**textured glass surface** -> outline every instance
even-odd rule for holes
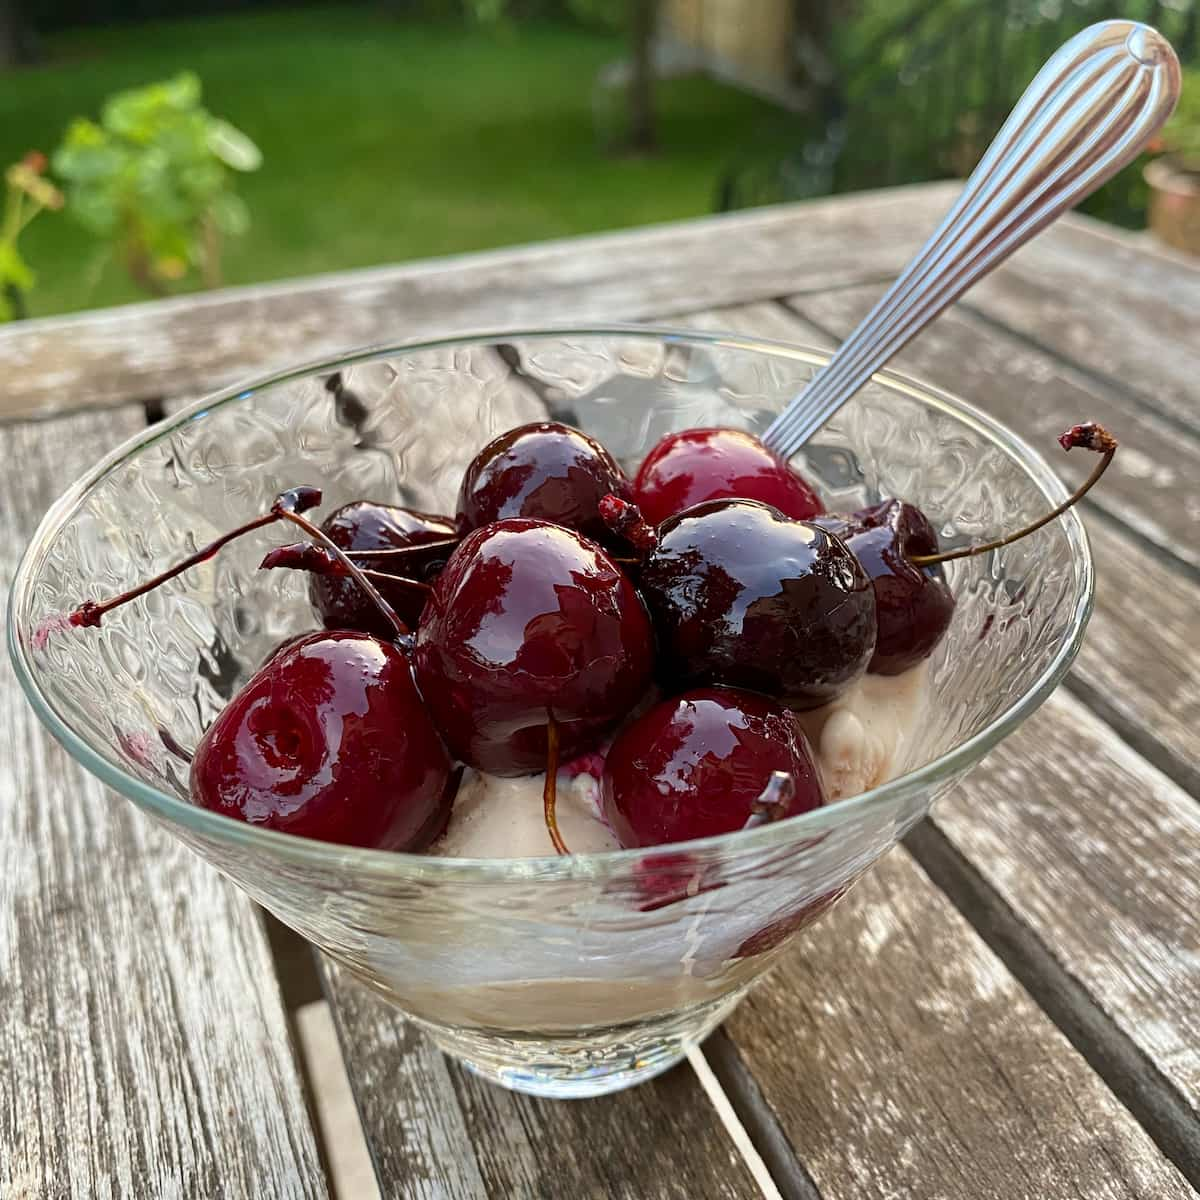
[[[503,1083],[554,1094],[588,1094],[635,1081],[665,1066],[721,1019],[799,929],[819,916],[993,743],[1042,700],[1070,661],[1090,604],[1091,567],[1081,529],[1073,515],[1000,552],[952,564],[950,574],[959,602],[954,625],[932,662],[932,712],[898,782],[790,822],[679,849],[486,864],[349,850],[253,829],[188,805],[185,753],[232,692],[284,636],[315,626],[300,574],[255,570],[267,545],[295,539],[277,529],[244,539],[204,566],[109,616],[99,630],[54,629],[54,619],[83,599],[120,591],[268,506],[278,490],[304,483],[325,489],[324,509],[362,497],[452,513],[461,471],[485,440],[517,424],[551,415],[596,434],[629,468],[668,429],[717,424],[761,430],[825,359],[819,354],[728,338],[641,331],[525,335],[397,350],[288,376],[205,402],[111,458],[52,511],[26,557],[13,591],[10,634],[18,669],[38,710],[73,754],[148,810],[276,914],[430,1028],[440,1043]],[[921,505],[950,544],[994,534],[1042,511],[1063,492],[1046,465],[1006,433],[957,402],[892,376],[868,385],[797,459],[834,509],[896,494]]]

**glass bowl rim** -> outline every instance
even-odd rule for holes
[[[869,790],[775,824],[663,846],[530,858],[458,858],[340,845],[255,826],[193,804],[137,779],[93,749],[69,724],[41,690],[16,621],[33,581],[35,561],[84,503],[91,490],[116,468],[214,409],[247,398],[260,390],[382,358],[505,340],[531,341],[575,337],[647,339],[668,343],[717,346],[801,361],[818,368],[828,363],[833,351],[734,333],[642,324],[607,323],[585,326],[569,324],[476,331],[364,347],[272,372],[210,393],[122,442],[61,494],[44,515],[19,562],[10,591],[7,616],[7,645],[19,682],[37,716],[74,759],[98,779],[156,817],[214,839],[319,868],[355,869],[377,877],[402,878],[424,875],[446,882],[483,883],[585,880],[615,875],[646,857],[685,845],[694,854],[737,850],[738,854],[787,845],[869,810],[914,797],[972,765],[1039,708],[1067,672],[1081,644],[1094,601],[1094,566],[1087,535],[1076,507],[1062,515],[1079,585],[1067,637],[1037,679],[979,732],[924,765]],[[1010,454],[1053,506],[1067,498],[1068,490],[1041,454],[1016,433],[959,397],[897,371],[882,368],[871,381],[953,416]]]

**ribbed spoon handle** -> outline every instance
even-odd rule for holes
[[[1090,26],[1063,45],[1040,70],[974,171],[953,208],[902,274],[805,390],[793,399],[765,433],[766,443],[789,458],[892,356],[954,300],[1058,216],[1095,190],[1135,157],[1171,114],[1180,92],[1180,66],[1171,45],[1155,30],[1140,23],[1113,19]]]

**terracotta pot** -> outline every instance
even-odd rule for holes
[[[1154,235],[1165,244],[1200,256],[1200,165],[1184,164],[1172,158],[1160,158],[1148,164],[1143,173],[1151,192],[1149,211],[1149,224]]]

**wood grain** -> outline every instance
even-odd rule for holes
[[[16,1063],[0,1084],[0,1195],[319,1194],[323,1191],[262,933],[239,896],[65,761],[0,673],[0,727],[8,745],[31,748],[0,762],[5,804],[0,813],[0,1061]],[[843,1196],[1179,1196],[1193,1194],[1137,1123],[903,851],[888,858],[743,1007],[711,1055],[729,1086],[760,1094],[827,1200]],[[947,206],[955,186],[937,185],[537,247],[237,291],[26,325],[0,333],[7,383],[0,414],[50,411],[204,390],[244,374],[357,343],[543,320],[632,319],[804,290],[795,303],[832,332],[843,332],[880,288],[828,292],[895,272]],[[1199,589],[1174,559],[1195,567],[1195,445],[1174,431],[1195,424],[1195,273],[1066,221],[971,294],[971,310],[946,317],[910,348],[909,368],[973,399],[1038,441],[1079,416],[1110,412],[1128,441],[1092,526],[1101,581],[1098,608],[1073,686],[1184,783],[1193,780],[1200,672],[1193,646]],[[955,868],[942,880],[962,903],[1007,929],[1005,953],[1061,1022],[1089,1018],[1095,1062],[1195,1181],[1196,1095],[1195,813],[1188,799],[1070,698],[1058,697],[939,811],[936,829]],[[329,984],[385,1195],[757,1195],[694,1077],[684,1069],[636,1091],[583,1106],[541,1103],[495,1090],[447,1063],[392,1012],[335,973]],[[0,431],[0,444],[23,468],[0,483],[23,537],[44,502],[125,414]],[[775,305],[758,305],[719,324],[811,343],[817,331]],[[16,546],[0,540],[7,569]]]
[[[1000,271],[971,290],[966,303],[1101,378],[1121,394],[1162,412],[1195,431],[1200,431],[1200,412],[1196,400],[1196,383],[1200,376],[1200,262],[1156,251],[1152,244],[1089,218],[1074,217],[1022,250]]]
[[[477,1078],[440,1053],[413,1025],[337,967],[323,959],[322,967],[364,1126],[384,1195],[410,1200],[484,1200],[489,1197],[567,1197],[636,1200],[685,1196],[705,1200],[756,1200],[761,1194],[690,1068],[685,1065],[631,1091],[581,1102],[548,1101],[512,1093]]]
[[[950,203],[954,185],[935,184],[715,217],[619,233],[203,294],[75,316],[28,321],[0,330],[0,375],[6,382],[0,401],[0,416],[25,415],[145,399],[204,394],[238,379],[367,344],[388,343],[482,328],[509,328],[554,322],[628,319],[886,276],[897,271]]]
[[[1096,604],[1084,644],[1067,684],[1118,729],[1131,744],[1185,787],[1195,797],[1200,798],[1200,757],[1197,753],[1200,707],[1200,587],[1194,579],[1166,564],[1118,528],[1097,520],[1087,520],[1097,571]]]
[[[0,667],[0,1000],[0,1196],[12,1200],[52,1197],[170,1197],[193,1196],[322,1197],[327,1194],[267,943],[252,904],[183,847],[74,764],[44,730],[26,703],[6,657]],[[0,566],[6,591],[19,554],[46,507],[102,450],[143,425],[142,410],[123,410],[0,429],[0,459],[11,466],[0,474]]]
[[[1047,961],[1083,986],[1065,1019],[1088,1024],[1091,1038],[1121,1043],[1103,1051],[1156,1112],[1147,1116],[1195,1181],[1200,1179],[1200,943],[1194,916],[1200,897],[1195,880],[1200,867],[1200,808],[1076,701],[1063,696],[1009,742],[1003,744],[932,819],[970,869],[958,872],[958,898],[1009,905],[1015,923],[1038,940]],[[1090,529],[1098,574],[1096,611],[1072,677],[1079,692],[1122,732],[1185,783],[1196,784],[1196,729],[1200,719],[1200,649],[1196,638],[1200,588],[1187,572],[1172,568],[1108,520],[1091,520]],[[1068,410],[1053,410],[1061,396],[1056,364],[968,321],[948,315],[904,354],[913,373],[953,390],[956,375],[967,396],[1031,439],[1043,423],[1054,430],[1071,422]],[[810,342],[821,330],[770,304],[695,315],[694,323]],[[1185,494],[1127,488],[1122,502],[1129,508],[1183,506],[1198,477],[1188,465],[1189,440],[1176,436],[1155,442],[1154,452]],[[804,299],[804,309],[841,324],[853,321],[871,297],[846,293]],[[1090,392],[1076,382],[1076,398],[1093,415]]]
[[[1193,1196],[1181,1176],[945,898],[901,849],[882,860],[848,898],[787,954],[770,980],[751,994],[725,1025],[729,1041],[713,1040],[709,1056],[727,1089],[737,1094],[747,1071],[825,1200],[910,1197],[1012,1200],[1018,1197],[1157,1198]]]
[[[1011,954],[1030,964],[1048,958],[1058,965],[1049,979],[1033,984],[1035,995],[1056,981],[1059,995],[1050,1001],[1076,1038],[1092,1044],[1119,1091],[1153,1129],[1194,1184],[1200,1182],[1200,923],[1200,805],[1113,734],[1110,728],[1078,700],[1061,691],[1025,726],[999,746],[935,814],[934,825],[969,865],[973,878],[959,877],[949,886],[969,904],[983,903],[988,924],[1000,905],[1022,926],[1015,934],[1003,929]],[[1088,1006],[1104,1014],[1104,1027],[1089,1018]]]
[[[1096,420],[1110,428],[1123,444],[1103,482],[1090,496],[1088,501],[1153,544],[1200,569],[1200,541],[1194,534],[1200,515],[1200,440],[1182,435],[1172,424],[1133,404],[1121,392],[1082,373],[1045,352],[1030,348],[1024,340],[986,323],[960,306],[942,315],[894,359],[891,366],[942,387],[991,413],[1027,438],[1072,485],[1080,483],[1093,468],[1092,456],[1062,453],[1054,441],[1063,430],[1080,420]],[[879,286],[794,298],[794,309],[825,332],[826,345],[846,337],[879,296]]]
[[[1172,568],[1172,557],[1192,569],[1200,563],[1200,442],[1174,431],[1052,358],[961,312],[951,310],[899,355],[895,366],[968,399],[1052,454],[1055,434],[1081,418],[1094,418],[1110,424],[1124,442],[1108,474],[1085,502],[1085,512],[1103,512],[1108,520],[1088,519],[1097,573],[1096,608],[1072,677],[1076,685],[1145,753],[1200,796],[1200,766],[1196,758],[1196,730],[1200,722],[1200,641],[1197,637],[1200,584],[1193,572]],[[848,332],[879,291],[874,287],[793,299],[803,315],[837,337]],[[727,316],[793,340],[811,339],[815,331],[811,321],[796,322],[757,307],[749,313]],[[1056,454],[1050,461],[1073,483],[1089,467],[1070,454]]]

